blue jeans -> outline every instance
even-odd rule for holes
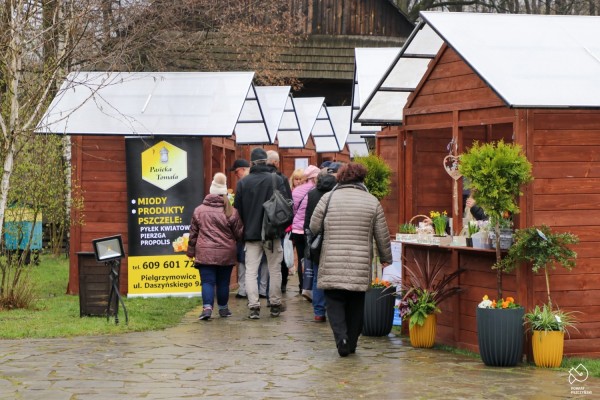
[[[319,267],[317,263],[312,262],[313,270],[313,275],[312,298],[312,302],[315,316],[326,316],[326,304],[324,290],[317,288],[318,278],[318,271]]]
[[[202,290],[202,295],[203,307],[213,307],[216,285],[217,304],[222,307],[227,306],[229,297],[229,291],[231,274],[233,269],[233,265],[227,266],[208,265],[198,264],[200,275]]]

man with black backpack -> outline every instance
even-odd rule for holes
[[[248,299],[249,319],[260,319],[260,303],[257,280],[258,270],[263,254],[266,255],[269,273],[269,301],[271,305],[270,315],[277,318],[282,310],[281,275],[280,267],[283,257],[280,229],[284,230],[291,222],[291,216],[286,226],[287,211],[286,204],[291,210],[291,199],[287,192],[284,179],[273,172],[266,163],[267,155],[263,148],[254,148],[251,153],[251,166],[249,175],[237,183],[234,205],[244,224],[245,257],[246,265],[246,288]],[[268,220],[264,215],[271,215],[272,220]],[[285,225],[282,229],[279,225]]]

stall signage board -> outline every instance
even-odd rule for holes
[[[186,257],[190,223],[194,209],[200,204],[203,198],[203,155],[201,138],[130,138],[126,139],[128,201],[128,297],[196,296],[201,294],[198,270],[193,267],[193,263]]]

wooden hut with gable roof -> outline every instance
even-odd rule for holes
[[[394,160],[402,187],[400,201],[396,205],[404,222],[417,214],[425,214],[432,210],[453,210],[454,229],[461,228],[463,200],[458,196],[458,212],[453,209],[453,182],[441,165],[452,146],[459,155],[476,140],[482,142],[502,140],[520,144],[533,166],[534,181],[525,187],[519,203],[521,213],[515,216],[515,228],[544,224],[557,231],[569,231],[579,236],[581,242],[574,247],[578,255],[576,268],[571,273],[559,268],[551,272],[552,299],[562,310],[578,312],[578,331],[572,330],[565,340],[565,354],[597,357],[600,353],[600,276],[596,267],[600,254],[600,81],[600,48],[596,45],[600,32],[600,17],[442,13],[424,12],[418,30],[428,23],[444,42],[402,111],[403,127],[380,135],[378,147],[384,156],[389,158],[390,148],[395,148]],[[484,294],[494,294],[496,274],[490,267],[495,260],[491,251],[456,247],[407,245],[403,248],[409,259],[431,251],[446,259],[448,272],[462,267],[467,270],[458,279],[465,291],[441,305],[442,313],[438,319],[438,342],[478,351],[475,309]],[[504,293],[513,297],[528,310],[545,301],[545,283],[542,276],[534,275],[529,268],[523,267],[505,277]]]

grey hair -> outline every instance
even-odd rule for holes
[[[278,152],[273,150],[269,150],[265,153],[267,153],[267,158],[266,163],[271,165],[275,163],[280,161],[280,158]]]

